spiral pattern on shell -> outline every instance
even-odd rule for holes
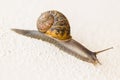
[[[42,15],[38,18],[37,23],[37,25],[38,31],[42,32],[48,35],[49,36],[54,37],[52,38],[56,38],[60,40],[69,40],[71,38],[70,31],[70,26],[68,21],[66,17],[60,12],[53,10],[49,11],[47,11],[41,14]]]

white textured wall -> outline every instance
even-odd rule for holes
[[[120,1],[118,0],[0,0],[0,80],[120,80]],[[71,28],[71,33],[74,39],[75,39],[83,44],[88,48],[91,50],[96,51],[113,46],[115,48],[113,49],[105,52],[98,55],[98,58],[102,64],[102,65],[96,67],[91,64],[82,61],[77,59],[74,57],[62,51],[51,44],[44,42],[40,40],[33,39],[26,37],[22,36],[11,31],[9,30],[12,28],[31,29],[36,30],[36,21],[39,15],[43,12],[47,10],[52,10],[54,9],[60,11],[66,15],[70,22]]]

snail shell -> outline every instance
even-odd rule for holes
[[[69,40],[71,38],[70,31],[70,26],[68,21],[66,17],[61,13],[57,11],[53,10],[52,11],[48,11],[41,14],[42,15],[38,18],[37,23],[37,25],[38,31],[42,32],[54,38],[61,40]]]

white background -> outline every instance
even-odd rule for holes
[[[120,0],[0,0],[0,80],[119,80],[120,78]],[[43,12],[48,10],[57,10],[65,14],[69,21],[71,26],[71,34],[73,38],[79,42],[84,45],[89,49],[93,51],[96,51],[104,49],[110,47],[114,46],[114,49],[105,52],[98,55],[97,56],[100,61],[103,65],[95,66],[86,62],[84,62],[62,51],[51,44],[44,42],[40,40],[32,39],[15,33],[10,30],[12,28],[28,29],[33,30],[37,30],[36,27],[36,21],[38,17]]]

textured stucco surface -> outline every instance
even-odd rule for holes
[[[120,78],[120,5],[120,1],[118,0],[63,0],[0,0],[0,80],[119,80]],[[51,44],[44,42],[40,40],[32,39],[15,33],[10,30],[12,28],[28,29],[32,30],[36,30],[36,21],[39,15],[43,12],[47,10],[54,10],[52,9],[60,11],[65,14],[69,21],[71,26],[71,33],[73,38],[84,45],[88,48],[93,51],[96,51],[113,46],[115,48],[113,49],[97,55],[102,65],[96,67],[91,64],[82,61],[62,51]]]

